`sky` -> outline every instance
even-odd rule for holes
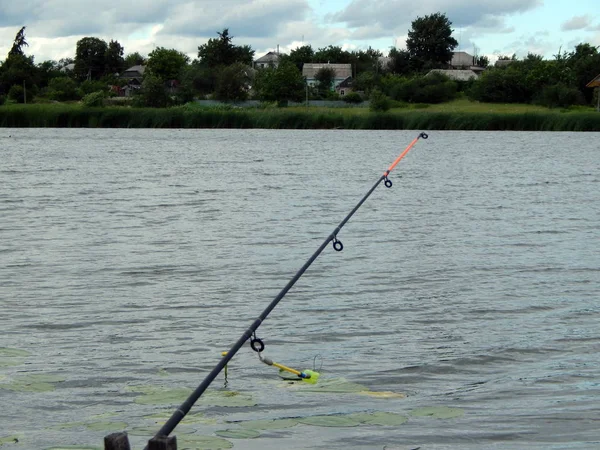
[[[386,55],[391,47],[403,48],[412,21],[419,17],[438,12],[445,13],[452,23],[453,35],[459,42],[458,50],[489,57],[492,62],[500,55],[526,56],[530,51],[550,59],[560,51],[571,51],[579,42],[587,42],[600,47],[600,0],[410,0],[109,0],[0,0],[0,61],[5,58],[19,29],[26,25],[27,55],[34,55],[36,63],[75,56],[76,41],[84,37],[98,37],[106,41],[115,40],[122,44],[126,54],[137,51],[145,56],[157,47],[173,48],[188,54],[193,60],[197,55],[197,48],[227,27],[235,45],[250,45],[258,58],[269,51],[287,52],[302,45],[310,44],[315,49],[332,45],[351,50],[379,49]]]

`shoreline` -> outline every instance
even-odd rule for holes
[[[286,129],[392,130],[414,130],[527,131],[569,131],[600,132],[600,112],[584,112],[537,111],[529,112],[443,112],[420,109],[393,110],[385,113],[377,113],[364,111],[356,114],[324,108],[310,108],[306,110],[291,108],[239,109],[174,107],[162,109],[114,107],[91,108],[74,105],[33,104],[29,105],[10,105],[0,106],[0,128],[177,128]]]

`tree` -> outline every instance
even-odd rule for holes
[[[157,47],[148,55],[147,68],[151,73],[165,81],[174,80],[178,80],[182,71],[189,61],[189,57],[185,54],[174,49],[167,49],[163,47]]]
[[[138,99],[137,99],[142,106],[153,107],[165,107],[169,105],[170,100],[165,87],[164,81],[152,73],[147,73],[144,77]]]
[[[313,59],[315,63],[319,63],[344,64],[352,63],[352,57],[351,53],[342,49],[342,47],[329,45],[328,47],[323,48],[319,48],[315,54]]]
[[[487,68],[489,65],[489,59],[487,56],[481,55],[483,56],[478,56],[475,61],[475,65],[479,67],[482,67]]]
[[[242,101],[247,100],[250,83],[250,76],[249,72],[251,69],[246,65],[240,62],[235,63],[221,68],[217,81],[215,92],[215,98],[224,101]]]
[[[383,55],[379,50],[375,50],[369,47],[366,51],[361,50],[350,52],[351,58],[351,63],[353,67],[355,76],[357,76],[364,72],[380,72],[380,64],[379,60]]]
[[[29,98],[38,82],[38,71],[34,64],[34,60],[33,56],[27,56],[19,54],[9,55],[0,68],[0,93],[8,93],[12,86],[19,85],[22,89],[24,84],[27,91],[27,98]]]
[[[335,70],[330,67],[322,67],[316,72],[314,77],[317,82],[317,87],[318,91],[322,94],[326,94],[330,92],[333,86],[335,79]]]
[[[407,48],[414,66],[418,70],[426,70],[436,68],[443,68],[451,61],[453,49],[457,47],[458,43],[452,36],[451,21],[443,14],[438,12],[434,14],[416,18],[412,23],[412,27],[409,31],[406,43]]]
[[[295,64],[299,71],[303,71],[302,70],[304,63],[309,63],[313,62],[315,52],[310,45],[305,45],[290,51],[289,55],[284,55],[281,57],[281,61],[288,61]]]
[[[77,93],[77,86],[76,82],[72,79],[64,76],[51,79],[48,86],[48,98],[58,101],[62,101],[75,100],[81,98]]]
[[[17,33],[10,51],[9,50],[8,56],[13,56],[18,55],[23,56],[24,54],[22,47],[30,45],[26,42],[25,35],[25,26],[23,26]]]
[[[134,52],[129,54],[124,58],[124,65],[125,69],[127,69],[133,66],[138,65],[143,65],[146,63],[146,59],[138,52]]]
[[[404,75],[409,73],[411,69],[411,61],[409,52],[405,50],[399,50],[395,48],[391,48],[389,54],[390,61],[387,68],[391,73],[398,75]]]
[[[580,43],[575,47],[575,51],[568,54],[568,64],[572,72],[575,86],[584,96],[586,103],[590,103],[593,98],[593,90],[586,88],[587,83],[595,77],[600,71],[600,54],[598,48],[586,43]]]
[[[251,66],[253,62],[254,52],[249,45],[237,46],[232,43],[233,36],[230,36],[227,27],[221,32],[217,33],[219,38],[210,38],[207,43],[198,47],[198,57],[201,64],[209,68],[214,69],[223,66],[227,66],[239,62]]]
[[[75,70],[75,74],[81,79],[98,79],[105,74],[105,58],[108,47],[105,41],[94,37],[85,37],[76,42]]]
[[[288,100],[295,101],[301,101],[305,95],[306,83],[300,71],[294,63],[290,61],[282,61],[277,68],[269,68],[263,69],[257,72],[254,84],[257,98],[263,101],[274,101],[281,103]]]
[[[121,73],[125,67],[125,61],[123,56],[124,52],[124,49],[118,41],[111,40],[106,51],[105,58],[105,67],[106,65],[105,73],[110,75],[117,74]]]

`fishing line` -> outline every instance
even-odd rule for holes
[[[343,227],[360,207],[369,197],[382,181],[387,188],[392,188],[392,182],[388,177],[390,173],[420,139],[427,139],[428,135],[422,132],[413,140],[380,177],[359,202],[326,239],[281,291],[231,348],[228,352],[222,352],[222,358],[196,389],[179,407],[157,433],[154,437],[168,436],[185,416],[196,402],[227,364],[246,342],[251,339],[251,348],[259,354],[264,350],[264,343],[256,335],[256,331],[259,327],[281,300],[323,251],[331,241],[335,251],[343,251],[343,245],[337,236]],[[266,362],[283,366],[268,359]],[[288,369],[298,372],[292,369],[282,366]]]

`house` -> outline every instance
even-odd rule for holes
[[[120,78],[128,80],[129,84],[141,85],[145,71],[145,66],[141,65],[136,65],[127,69],[121,73]]]
[[[257,69],[271,67],[275,68],[278,67],[280,56],[279,52],[274,52],[270,51],[263,56],[254,61],[253,67]]]
[[[434,69],[430,71],[424,76],[428,76],[434,73],[439,73],[444,75],[448,77],[449,79],[457,81],[468,81],[472,79],[477,79],[479,75],[479,72],[469,69],[450,69],[446,70],[442,69]]]
[[[302,70],[302,74],[305,78],[308,85],[312,86],[316,83],[315,76],[320,69],[327,68],[331,68],[335,72],[333,85],[337,86],[348,78],[352,76],[352,68],[351,64],[341,64],[319,63],[304,63]]]
[[[59,69],[61,73],[62,72],[65,73],[74,71],[75,65],[74,63],[71,63],[64,66]]]
[[[600,112],[600,74],[599,74],[585,86],[588,88],[595,88],[599,91],[596,93],[597,99],[597,111]]]
[[[454,69],[459,69],[471,67],[476,65],[476,58],[468,53],[463,51],[456,51],[458,52],[453,52],[452,57],[450,64]]]
[[[335,86],[335,90],[338,95],[343,96],[353,92],[353,87],[352,89],[353,82],[353,78],[351,77],[347,77],[347,78]]]

